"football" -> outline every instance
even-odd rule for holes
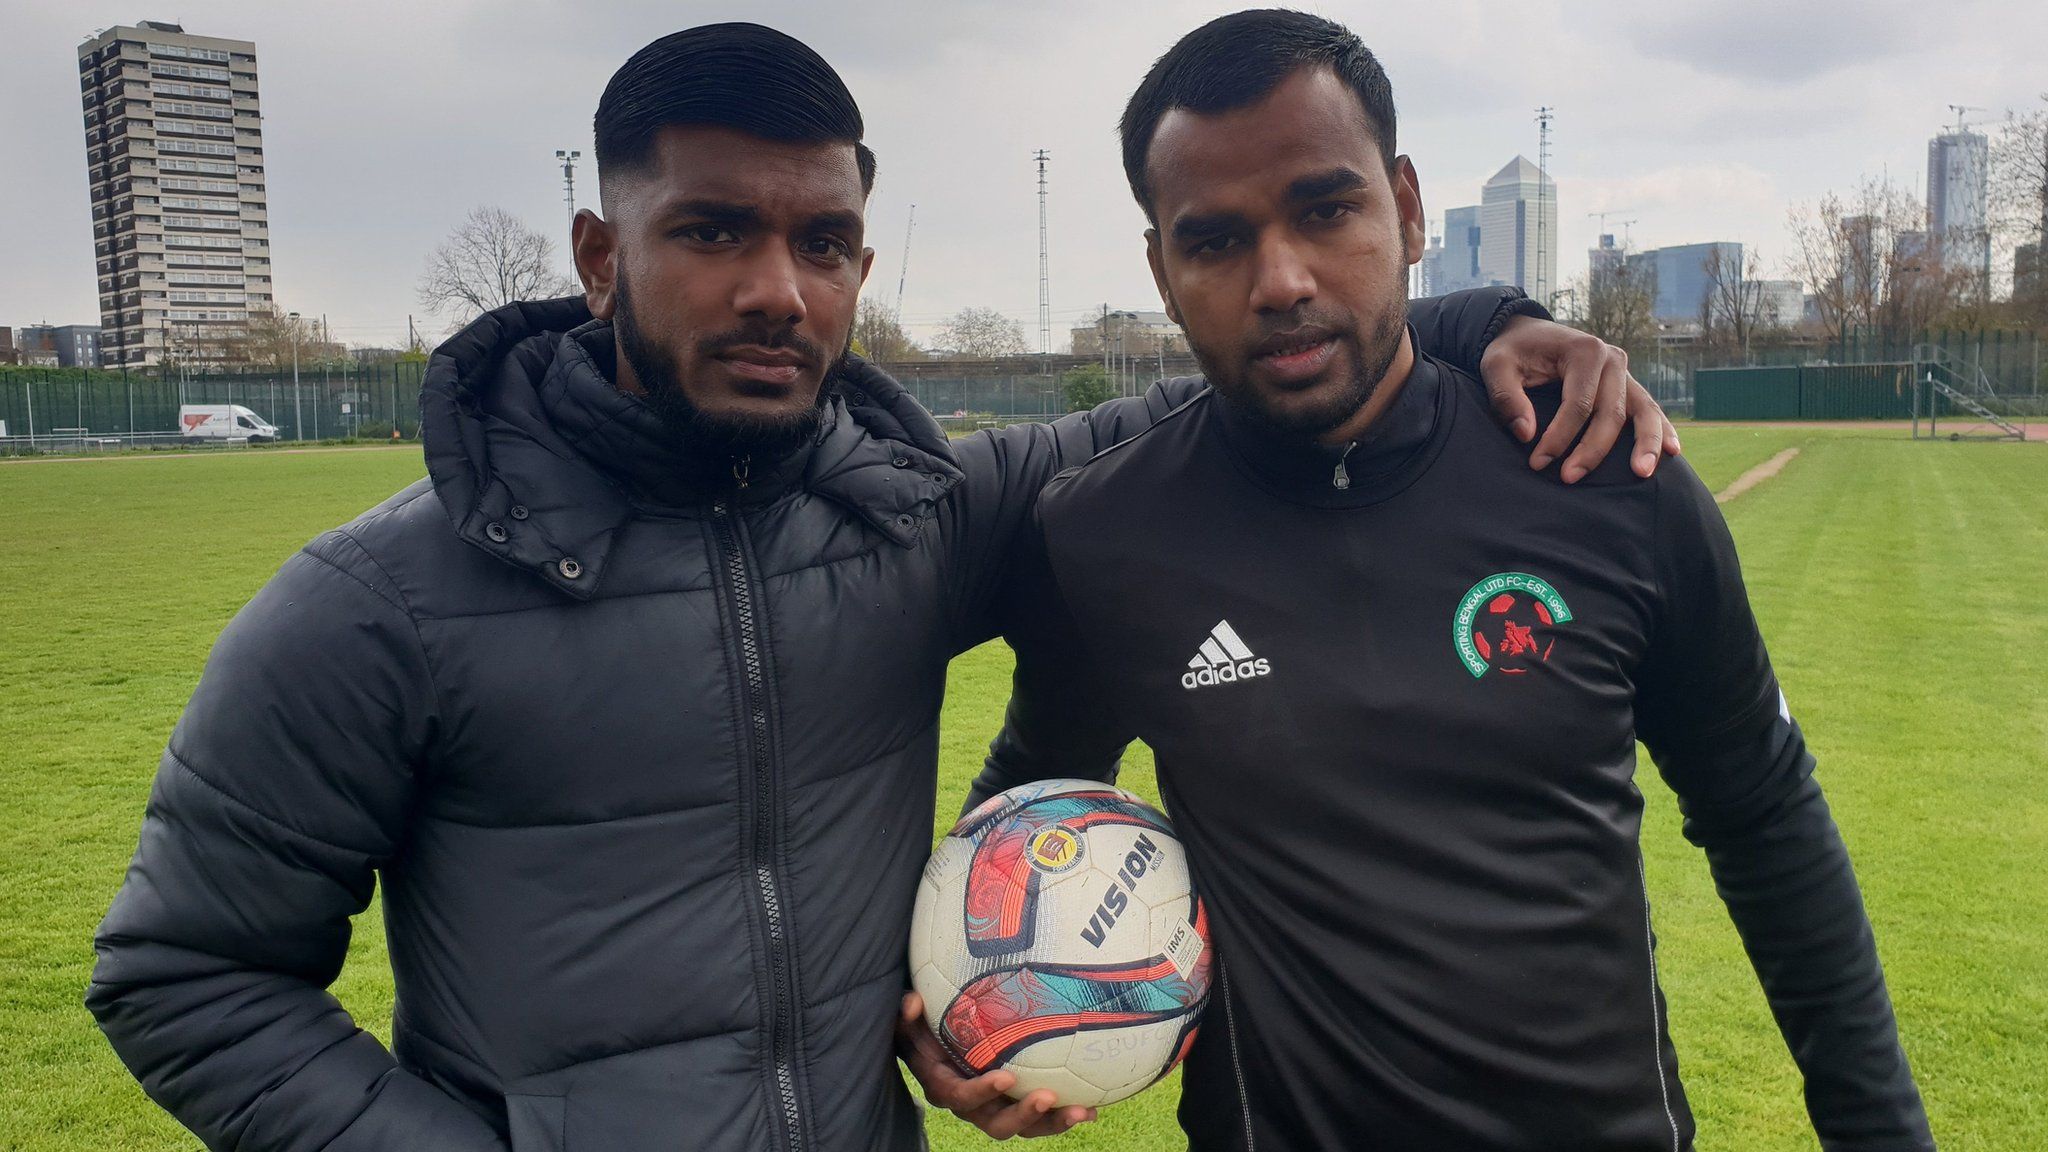
[[[1017,1077],[1013,1097],[1049,1088],[1062,1105],[1100,1106],[1122,1100],[1158,1081],[1186,1055],[1209,997],[1213,957],[1205,913],[1190,879],[1183,849],[1164,815],[1128,791],[1090,780],[1050,780],[1019,786],[992,798],[961,819],[937,847],[924,872],[915,907],[909,958],[914,987],[923,999],[928,1023],[959,1070],[970,1077],[1005,1068]]]

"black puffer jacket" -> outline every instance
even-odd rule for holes
[[[1003,552],[1040,486],[1062,466],[1141,429],[1183,397],[1156,390],[1050,426],[1020,426],[953,444],[897,383],[859,362],[841,379],[824,432],[808,450],[707,487],[702,463],[674,457],[649,410],[609,385],[612,335],[572,300],[491,312],[435,353],[423,399],[429,478],[306,547],[235,617],[164,754],[128,879],[102,926],[88,1005],[149,1094],[215,1149],[331,1149],[898,1150],[921,1146],[920,1121],[890,1054],[911,901],[930,844],[939,712],[948,657],[996,633]],[[397,1003],[389,1054],[326,993],[380,877]],[[1417,306],[1425,344],[1472,362],[1507,294],[1483,292]]]

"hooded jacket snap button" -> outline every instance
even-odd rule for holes
[[[583,570],[581,564],[572,557],[565,557],[558,561],[557,568],[563,578],[573,580],[579,577]]]
[[[485,529],[485,533],[490,540],[497,543],[504,543],[508,537],[508,531],[501,522],[490,522]]]
[[[914,523],[914,518],[908,514],[904,514],[897,516],[895,522],[899,527],[907,529],[911,527]]]
[[[529,511],[524,505],[515,505],[510,509],[509,513],[513,519],[522,521],[527,519],[529,515]]]
[[[910,466],[911,460],[906,456],[898,456],[895,457],[892,461],[893,466],[897,468],[905,468]]]

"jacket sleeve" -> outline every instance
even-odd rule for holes
[[[1659,470],[1657,559],[1660,602],[1649,652],[1637,675],[1637,728],[1662,774],[1679,798],[1687,838],[1705,851],[1716,883],[1804,1080],[1808,1112],[1826,1152],[1922,1152],[1934,1147],[1921,1101],[1902,1047],[1869,922],[1848,854],[1814,774],[1815,764],[1779,688],[1749,603],[1731,538],[1705,486],[1676,459]]]
[[[1481,359],[1487,346],[1510,320],[1525,315],[1545,320],[1552,319],[1547,310],[1516,287],[1489,287],[1410,301],[1408,317],[1415,329],[1420,352],[1452,365],[1478,378],[1481,374]]]
[[[214,1150],[452,1149],[475,1152],[506,1147],[481,1117],[407,1070],[326,991],[342,969],[352,920],[371,900],[376,870],[396,851],[415,792],[415,776],[437,725],[435,692],[416,627],[382,572],[351,538],[334,532],[291,559],[224,630],[162,759],[144,815],[138,850],[95,940],[97,959],[85,1001],[118,1054],[152,1098]]]
[[[994,637],[1000,630],[998,591],[1008,576],[1011,549],[1029,518],[1039,491],[1062,469],[1083,463],[1096,453],[1139,434],[1169,412],[1207,389],[1200,377],[1183,377],[1157,381],[1142,396],[1111,399],[1087,411],[1068,414],[1050,423],[1021,423],[975,433],[955,443],[964,480],[949,494],[941,511],[954,626],[953,651],[957,653]]]
[[[1058,777],[1095,779],[1113,784],[1119,771],[1121,754],[1133,737],[1117,719],[1111,692],[1100,676],[1081,629],[1066,602],[1048,556],[1042,525],[1034,514],[1017,547],[1012,575],[1005,587],[1005,636],[1015,655],[1012,692],[1002,728],[991,745],[984,769],[972,784],[963,814],[1002,790],[1035,780]]]
[[[1207,389],[1200,376],[1159,380],[1141,396],[1117,398],[1046,424],[1022,423],[976,433],[956,444],[965,480],[948,495],[943,515],[947,526],[946,547],[955,625],[955,653],[994,637],[1000,629],[991,605],[1004,578],[1009,552],[1039,492],[1059,471],[1085,462],[1097,453],[1142,433],[1160,418]],[[1486,288],[1409,302],[1409,313],[1423,351],[1477,375],[1485,345],[1517,314],[1546,314],[1516,288]]]

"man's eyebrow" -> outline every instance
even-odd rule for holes
[[[1346,166],[1339,166],[1326,171],[1301,177],[1290,183],[1287,190],[1288,199],[1296,201],[1313,200],[1362,187],[1368,182],[1361,174]]]
[[[1171,227],[1171,234],[1176,241],[1190,241],[1203,239],[1223,233],[1241,225],[1244,219],[1240,213],[1226,211],[1207,214],[1195,214],[1176,217]]]
[[[860,232],[864,224],[864,217],[859,213],[848,210],[822,212],[814,215],[808,220],[808,230],[816,231]]]
[[[758,209],[753,206],[741,203],[708,198],[685,198],[665,204],[656,214],[657,221],[663,222],[686,218],[721,224],[747,224],[756,222],[761,218]]]

